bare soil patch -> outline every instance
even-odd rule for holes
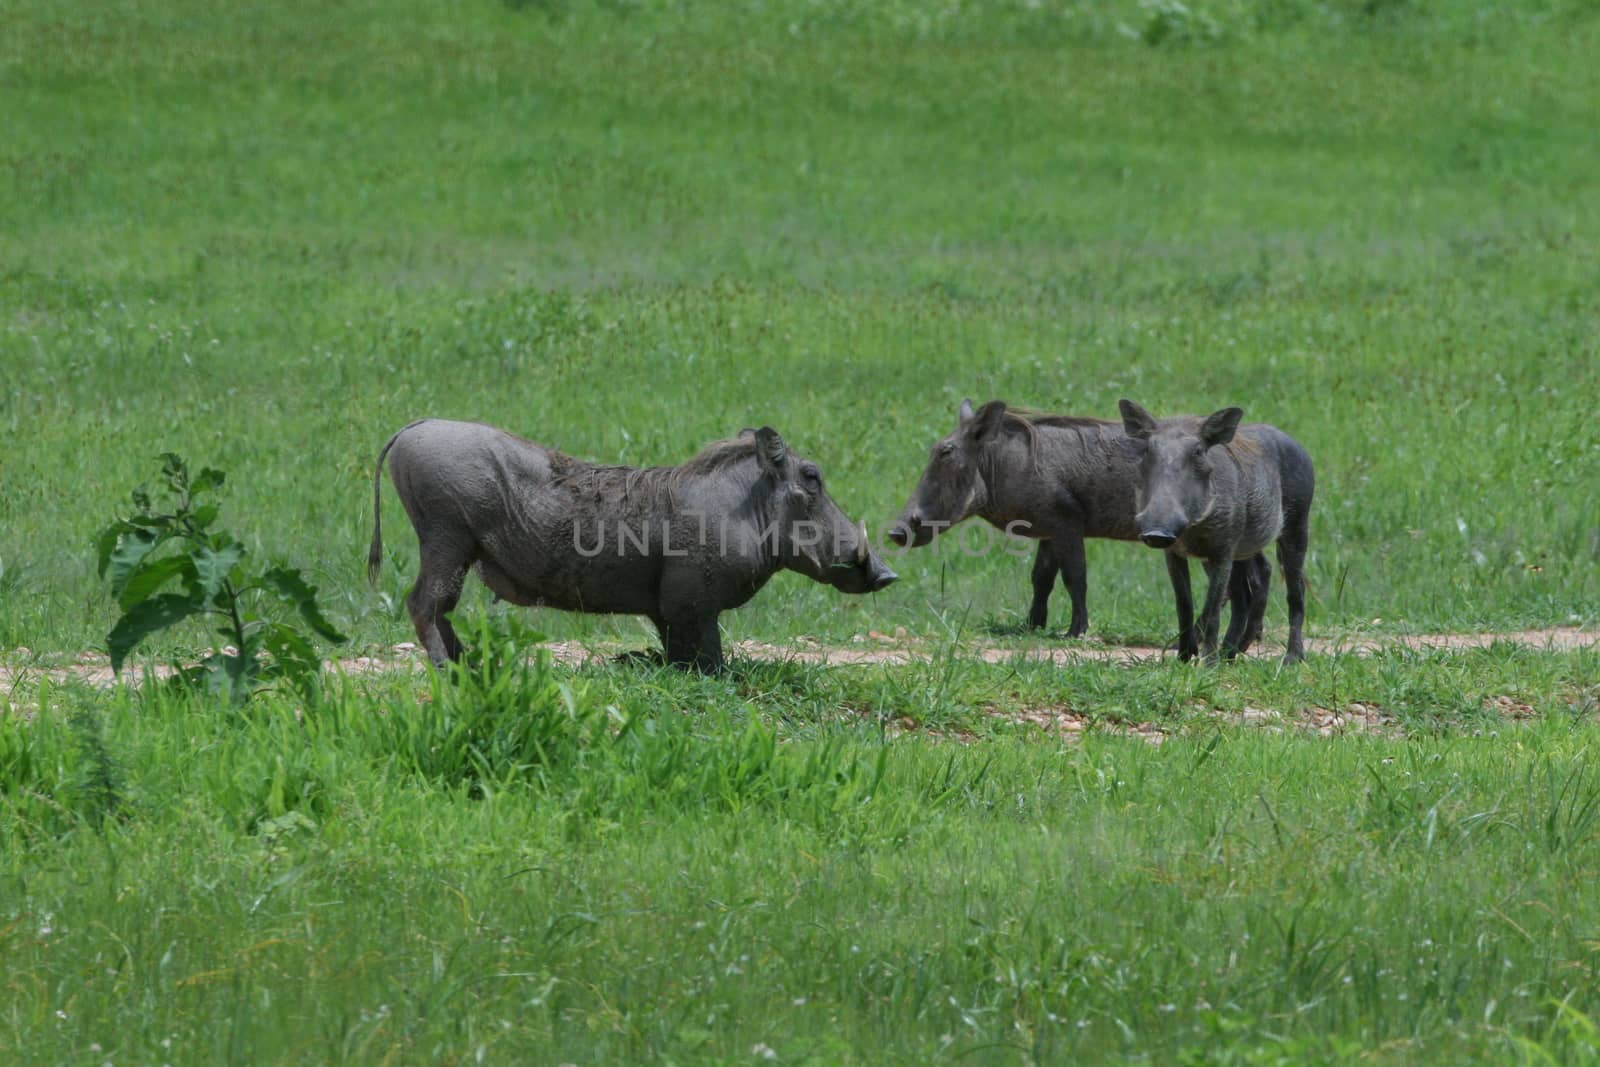
[[[1550,629],[1476,633],[1401,635],[1366,635],[1306,640],[1308,654],[1364,654],[1396,648],[1416,650],[1470,650],[1506,643],[1541,651],[1570,651],[1600,645],[1600,630],[1558,626]],[[779,646],[750,641],[735,643],[735,652],[750,658],[783,660],[834,665],[869,664],[905,664],[931,658],[939,649],[925,641],[874,631],[845,646],[821,646],[802,638],[794,646]],[[1048,645],[1010,646],[975,640],[962,648],[988,664],[1018,660],[1046,660],[1063,664],[1087,660],[1134,663],[1173,654],[1171,650],[1150,645],[1111,645],[1081,639]],[[1252,649],[1246,658],[1274,659],[1282,655],[1282,648],[1269,644]]]
[[[1021,647],[979,640],[955,647],[906,635],[904,631],[888,634],[872,631],[843,646],[827,645],[803,636],[788,646],[755,641],[734,642],[729,651],[736,657],[755,661],[788,662],[836,666],[906,665],[949,654],[972,657],[987,663],[1045,661],[1063,665],[1086,661],[1141,663],[1171,656],[1171,650],[1145,645],[1112,645],[1083,640]],[[1365,655],[1393,649],[1460,651],[1507,643],[1539,651],[1569,651],[1600,646],[1600,630],[1558,626],[1550,629],[1467,634],[1377,635],[1307,640],[1308,653],[1315,655]],[[34,710],[32,685],[43,678],[55,683],[71,680],[107,688],[116,682],[106,656],[86,651],[69,662],[36,658],[26,647],[0,652],[0,700],[24,716]],[[1311,707],[1290,716],[1276,710],[1246,707],[1241,714],[1218,715],[1219,721],[1239,722],[1271,730],[1294,729],[1330,736],[1358,733],[1380,733],[1396,737],[1401,731],[1394,719],[1375,706],[1355,702],[1341,708]],[[1159,745],[1168,733],[1161,725],[1145,722],[1107,723],[1063,706],[997,706],[986,709],[990,715],[1074,738],[1089,728],[1124,733]],[[417,645],[407,642],[377,652],[338,660],[336,668],[348,675],[427,671],[426,660]],[[560,640],[543,646],[558,663],[574,666],[609,662],[624,650],[619,646]],[[1507,696],[1486,702],[1486,708],[1514,721],[1534,716],[1533,709]],[[172,674],[171,667],[157,666],[126,671],[125,680],[137,686],[149,677],[164,678]],[[1282,652],[1269,644],[1251,651],[1249,658],[1276,659]],[[916,724],[907,719],[896,732],[915,731]]]
[[[1600,630],[1575,627],[1500,632],[1354,636],[1306,640],[1307,652],[1316,655],[1366,654],[1393,649],[1450,651],[1486,648],[1501,642],[1540,651],[1570,651],[1600,646]],[[950,646],[920,638],[872,631],[845,645],[825,645],[803,635],[789,646],[750,640],[731,643],[730,651],[736,658],[840,666],[863,665],[905,665],[947,654]],[[979,640],[962,643],[953,653],[987,662],[1047,661],[1065,665],[1080,661],[1139,662],[1171,656],[1171,650],[1149,645],[1113,645],[1086,639],[1020,647]],[[27,680],[45,677],[58,683],[70,679],[105,687],[115,682],[107,657],[88,651],[65,663],[55,657],[35,657],[27,647],[0,651],[0,693],[10,693]],[[425,660],[415,643],[405,642],[377,652],[338,660],[337,667],[348,675],[424,669]],[[544,645],[558,663],[577,666],[608,661],[624,650],[619,646],[558,640]],[[1253,649],[1246,658],[1274,659],[1282,650],[1269,644]],[[125,672],[135,684],[146,676],[146,667]],[[168,676],[171,668],[159,666],[147,670],[159,679]]]

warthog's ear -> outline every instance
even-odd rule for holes
[[[964,398],[958,410],[958,422],[963,425],[971,420],[974,415],[974,408],[970,398]]]
[[[1206,418],[1200,430],[1200,437],[1207,447],[1226,444],[1232,440],[1243,414],[1242,408],[1230,407],[1216,412]]]
[[[981,442],[998,435],[1006,413],[1006,403],[996,399],[984,405],[976,414],[965,423],[967,431],[972,440]]]
[[[1124,398],[1118,402],[1123,421],[1124,429],[1128,436],[1141,440],[1148,439],[1156,430],[1156,421],[1148,411],[1130,400]]]
[[[771,428],[764,426],[754,432],[756,440],[756,454],[762,471],[775,479],[781,479],[783,475],[783,468],[788,456],[787,447],[778,432]]]

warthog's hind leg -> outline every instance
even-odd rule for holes
[[[1263,632],[1265,614],[1268,606],[1272,574],[1271,564],[1264,553],[1256,556],[1250,561],[1253,572],[1250,581],[1250,589],[1252,598],[1247,627],[1243,635],[1239,650],[1243,652],[1260,640]]]
[[[1308,540],[1308,516],[1303,512],[1297,516],[1290,517],[1278,542],[1279,561],[1286,589],[1289,612],[1289,629],[1288,646],[1284,659],[1285,664],[1300,662],[1304,657],[1302,631],[1304,618],[1305,592],[1304,565]]]
[[[432,663],[437,667],[460,658],[463,648],[447,616],[457,606],[471,561],[471,553],[449,544],[423,544],[418,579],[407,597],[406,604],[418,636]]]
[[[1237,562],[1230,577],[1230,623],[1223,641],[1222,653],[1227,659],[1246,652],[1261,636],[1271,579],[1271,564],[1262,553],[1248,559]]]
[[[1243,634],[1246,628],[1253,601],[1250,585],[1250,565],[1235,565],[1230,577],[1228,597],[1229,603],[1230,621],[1222,640],[1222,656],[1228,659],[1234,658],[1242,650]]]

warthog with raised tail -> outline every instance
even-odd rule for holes
[[[384,461],[418,537],[422,563],[406,603],[420,641],[436,666],[460,657],[462,647],[447,617],[457,604],[469,567],[503,600],[581,612],[643,615],[653,620],[671,664],[711,671],[723,665],[718,614],[747,602],[780,569],[794,570],[849,594],[886,588],[897,576],[871,551],[865,526],[852,524],[829,496],[816,464],[790,451],[776,431],[765,427],[710,445],[679,467],[637,468],[591,464],[483,424],[428,419],[405,426],[383,446],[374,473],[374,529],[368,564],[374,581],[383,556],[378,507]]]
[[[1137,444],[1138,466],[1136,524],[1139,538],[1147,545],[1164,550],[1175,595],[1179,625],[1179,657],[1186,660],[1199,653],[1209,660],[1216,658],[1221,601],[1231,586],[1238,593],[1240,573],[1249,587],[1249,618],[1235,605],[1222,652],[1230,657],[1260,631],[1272,571],[1262,551],[1275,540],[1287,592],[1290,628],[1285,663],[1303,659],[1304,567],[1314,486],[1313,464],[1304,448],[1282,431],[1265,423],[1240,426],[1241,408],[1226,408],[1206,417],[1182,416],[1158,420],[1140,406],[1124,398],[1120,403],[1125,432]],[[1195,622],[1188,559],[1200,559],[1209,577],[1207,596]]]
[[[976,516],[1009,533],[1038,540],[1032,571],[1033,597],[1027,620],[1035,628],[1045,626],[1049,599],[1058,573],[1062,576],[1073,606],[1068,636],[1080,637],[1087,628],[1085,537],[1137,541],[1133,486],[1139,470],[1119,424],[1095,418],[1042,414],[992,401],[975,412],[969,399],[961,404],[956,429],[933,446],[930,461],[889,536],[901,546],[921,546],[967,517]]]

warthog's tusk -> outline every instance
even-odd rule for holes
[[[867,562],[869,553],[869,539],[866,521],[862,520],[860,524],[860,540],[857,555],[857,562],[863,565]]]

